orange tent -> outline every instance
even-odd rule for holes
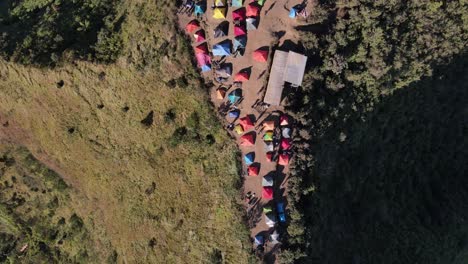
[[[250,116],[246,116],[242,118],[241,117],[239,124],[243,126],[244,131],[246,131],[254,127],[254,125],[252,121],[249,117]]]
[[[240,141],[240,145],[243,146],[253,146],[255,142],[254,135],[252,134],[246,134],[242,136],[241,135]]]
[[[240,72],[235,75],[234,80],[237,82],[241,82],[248,81],[249,79],[249,74],[246,72]]]
[[[195,52],[196,54],[200,53],[207,54],[208,52],[207,46],[206,43],[202,43],[204,44],[201,44],[195,47]]]
[[[259,62],[266,62],[268,59],[268,52],[267,50],[259,49],[253,52],[253,59]]]
[[[248,167],[248,175],[251,176],[258,176],[259,172],[259,167],[257,166],[252,165]]]
[[[260,7],[255,3],[251,3],[247,6],[246,15],[248,17],[254,17],[258,16],[258,15],[260,11]]]
[[[265,121],[264,123],[263,121],[263,126],[264,130],[268,131],[270,130],[274,130],[275,128],[275,122],[273,121]]]
[[[226,94],[226,90],[222,88],[220,88],[216,90],[217,98],[218,99],[222,100],[223,99],[224,99]]]
[[[280,154],[278,164],[283,166],[287,166],[289,163],[289,155],[287,154]]]
[[[192,33],[193,32],[197,29],[198,29],[200,25],[199,26],[199,22],[197,20],[193,20],[189,22],[186,26],[186,30],[188,33]]]

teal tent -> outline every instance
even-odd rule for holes
[[[241,97],[242,93],[242,90],[241,89],[237,89],[235,90],[228,95],[228,99],[231,104],[233,104],[238,101]]]
[[[203,15],[205,13],[203,7],[201,5],[197,4],[195,4],[194,11],[195,16]]]
[[[234,38],[233,45],[233,49],[234,51],[239,49],[240,48],[245,48],[247,40],[246,34],[241,36],[237,37]]]
[[[255,154],[256,153],[252,152],[250,153],[249,153],[244,156],[244,160],[247,166],[248,165],[249,165],[253,163],[255,158]]]
[[[242,7],[243,5],[243,0],[232,0],[232,6],[235,7]]]

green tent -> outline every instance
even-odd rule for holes
[[[264,136],[264,138],[263,136],[264,141],[273,141],[273,131],[267,131]]]

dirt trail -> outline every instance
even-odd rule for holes
[[[279,248],[279,244],[273,245],[267,241],[269,236],[278,226],[278,218],[275,227],[270,227],[266,224],[263,209],[266,205],[275,207],[275,202],[284,201],[287,194],[287,183],[288,167],[278,166],[276,162],[267,162],[265,146],[263,139],[265,131],[262,131],[262,120],[273,118],[278,126],[279,113],[284,111],[283,107],[270,107],[264,110],[252,107],[256,101],[262,101],[266,88],[271,63],[273,56],[272,47],[282,46],[285,41],[296,43],[299,38],[298,34],[294,27],[298,25],[298,21],[289,17],[289,9],[303,1],[300,0],[266,0],[257,19],[259,23],[256,30],[247,31],[247,43],[244,56],[227,56],[223,62],[232,64],[232,76],[222,85],[215,80],[214,70],[202,73],[206,83],[215,83],[211,90],[211,99],[217,109],[223,108],[228,100],[227,95],[234,90],[235,86],[229,87],[233,84],[235,75],[242,70],[250,71],[250,80],[242,82],[242,101],[237,106],[240,111],[240,118],[248,115],[254,117],[255,128],[247,131],[240,135],[230,131],[236,139],[243,156],[248,153],[255,152],[255,161],[260,167],[259,176],[247,176],[247,165],[243,162],[244,179],[243,198],[249,192],[255,193],[259,200],[253,204],[249,205],[246,199],[244,205],[247,212],[252,242],[257,234],[263,234],[266,242],[264,254],[264,259],[268,262],[275,262],[275,253]],[[206,13],[199,18],[201,28],[205,30],[207,44],[210,51],[214,45],[225,40],[234,40],[234,28],[232,12],[239,7],[227,7],[226,19],[214,19],[212,7],[214,0],[208,0]],[[266,175],[272,175],[278,188],[275,189],[274,200],[268,200],[262,199],[262,178]],[[229,21],[229,32],[227,36],[215,38],[213,29],[223,21]],[[259,62],[254,60],[252,56],[253,52],[261,47],[269,49],[269,58],[267,62]],[[246,133],[250,133],[254,131],[256,135],[255,146],[240,146],[240,137]],[[196,18],[192,15],[179,14],[179,26],[183,30],[190,21]],[[221,86],[229,88],[224,99],[218,99],[216,91]],[[236,121],[232,124],[238,124],[239,120],[220,114],[226,124]],[[195,43],[194,37],[190,36],[194,48],[204,42]],[[243,3],[244,8],[252,2],[248,0]],[[214,62],[221,58],[211,56]]]

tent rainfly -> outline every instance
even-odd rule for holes
[[[282,140],[281,138],[281,142],[280,145],[283,150],[287,150],[291,147],[292,143],[291,145],[291,140],[289,139],[283,138]]]
[[[240,141],[240,145],[245,146],[253,146],[255,142],[255,139],[253,134],[246,134],[242,136],[241,135]]]
[[[228,34],[229,26],[229,22],[227,21],[222,21],[214,30],[214,36],[215,38],[227,36]]]
[[[224,88],[220,88],[216,90],[217,98],[217,99],[221,100],[225,98],[226,93],[226,89]]]
[[[233,43],[233,48],[234,50],[238,50],[240,48],[245,48],[247,40],[246,34],[241,36],[235,37]]]
[[[269,214],[265,214],[265,222],[267,226],[272,227],[276,224],[276,218],[274,214],[272,213],[267,213]]]
[[[262,198],[265,199],[269,200],[273,199],[273,188],[271,187],[263,187],[262,192]]]
[[[260,9],[260,7],[254,2],[252,3],[250,3],[247,7],[246,16],[249,17],[257,17],[259,13]]]
[[[234,10],[232,13],[233,20],[244,20],[245,18],[246,12],[245,14],[245,10],[244,8],[241,8]]]
[[[289,127],[286,127],[282,128],[282,137],[285,138],[290,138],[291,136],[291,129]]]
[[[251,165],[254,161],[255,157],[255,153],[253,152],[251,152],[244,155],[244,161],[246,164],[247,165]]]
[[[186,30],[188,33],[192,33],[193,32],[197,29],[198,29],[200,25],[199,26],[199,22],[197,20],[193,20],[189,22],[186,26]]]
[[[214,56],[230,56],[231,54],[231,46],[229,41],[227,40],[222,42],[221,42],[213,46],[213,51],[212,51]]]
[[[250,165],[248,168],[248,175],[251,176],[258,176],[259,172],[259,167],[257,166]]]
[[[273,131],[268,131],[264,134],[263,139],[265,142],[269,142],[273,141]]]
[[[244,82],[249,80],[249,74],[246,72],[240,72],[235,75],[234,80],[237,82]]]
[[[289,155],[287,154],[280,154],[278,164],[283,166],[287,166],[289,163]]]
[[[203,42],[205,39],[205,33],[203,29],[202,29],[198,30],[198,31],[194,33],[194,37],[196,42]]]
[[[240,135],[240,133],[241,135],[244,131],[243,127],[239,124],[237,124],[234,129],[236,133]]]
[[[242,26],[236,26],[238,25],[234,26],[234,33],[235,37],[242,36],[242,35],[246,35],[246,29]]]
[[[251,129],[255,126],[254,125],[252,121],[249,116],[244,116],[246,117],[241,118],[239,123],[243,128],[246,131]]]
[[[262,180],[262,186],[266,186],[269,187],[273,186],[273,177],[272,177],[268,175],[266,176],[264,176]]]
[[[248,31],[257,29],[257,22],[256,18],[251,17],[246,19],[246,27]]]
[[[263,49],[257,49],[257,50],[253,52],[253,58],[255,61],[262,62],[266,62],[268,59],[268,51]]]
[[[243,0],[232,0],[232,6],[235,7],[242,7],[243,5]]]
[[[222,7],[216,7],[213,11],[213,18],[218,19],[225,19],[226,17],[226,8]]]

